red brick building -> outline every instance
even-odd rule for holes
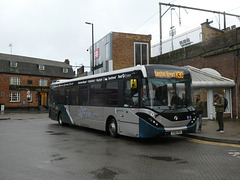
[[[202,42],[197,44],[192,45],[172,52],[155,57],[151,58],[151,63],[159,64],[170,64],[180,66],[184,66],[189,65],[200,69],[205,68],[210,68],[215,70],[221,74],[221,76],[231,79],[235,81],[235,87],[231,88],[231,93],[230,102],[232,106],[233,117],[239,118],[240,112],[240,104],[239,106],[240,98],[239,92],[240,88],[240,62],[240,53],[239,55],[240,47],[240,28],[235,28],[233,25],[233,28],[229,30],[221,30],[211,27],[208,21],[202,24]],[[222,88],[221,94],[224,94],[224,88]]]
[[[139,64],[149,64],[150,59],[151,55],[151,35],[130,34],[128,33],[111,32],[94,44],[94,64],[93,66],[92,53],[92,49],[90,46],[90,64],[93,69],[94,65],[94,74],[116,70],[135,66]]]
[[[42,106],[47,108],[48,104],[48,97],[49,87],[52,81],[56,81],[58,79],[65,79],[74,78],[74,73],[71,66],[69,64],[69,60],[65,60],[65,62],[52,61],[48,60],[27,57],[5,54],[0,53],[0,104],[4,105],[6,109],[15,108],[38,108]]]

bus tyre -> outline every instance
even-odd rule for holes
[[[112,118],[112,120],[111,118],[109,122],[108,123],[108,127],[107,128],[109,129],[107,129],[111,137],[117,137],[118,133],[117,135],[117,125],[116,120]]]
[[[62,113],[59,113],[58,118],[58,124],[62,126],[64,125],[63,121],[62,120]]]

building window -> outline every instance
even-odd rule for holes
[[[28,85],[32,85],[32,80],[28,80]]]
[[[10,67],[12,67],[16,68],[17,66],[17,62],[12,61],[11,63],[10,61]]]
[[[105,61],[105,72],[108,72],[113,71],[113,60],[107,60],[109,61]]]
[[[63,73],[68,73],[68,68],[63,68]]]
[[[40,79],[39,82],[39,86],[47,86],[47,80],[45,79]]]
[[[148,46],[148,43],[135,42],[134,45],[134,63],[135,67],[137,65],[144,65],[149,64]]]
[[[106,56],[106,60],[108,60],[110,56],[110,44],[108,43],[106,44],[105,45],[105,50]]]
[[[10,77],[10,85],[20,85],[20,78],[18,77]]]
[[[45,66],[43,65],[39,65],[39,70],[45,70]]]
[[[10,92],[10,100],[8,101],[13,102],[20,102],[20,92]]]
[[[105,72],[109,72],[109,61],[105,61]]]

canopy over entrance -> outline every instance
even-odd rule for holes
[[[202,88],[200,87],[209,88],[230,88],[235,86],[235,82],[233,80],[223,77],[216,71],[210,68],[199,69],[191,66],[185,66],[185,68],[186,68],[190,71],[192,79],[192,84],[193,88]]]

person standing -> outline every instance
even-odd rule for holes
[[[215,106],[216,116],[217,122],[218,120],[219,129],[216,131],[219,132],[223,133],[224,131],[223,117],[224,107],[224,100],[223,96],[216,93],[215,95],[214,93],[214,101],[213,105]]]
[[[203,101],[200,99],[200,95],[199,94],[195,96],[196,100],[196,116],[199,120],[199,125],[198,130],[201,130],[202,128],[202,117],[204,105]]]

